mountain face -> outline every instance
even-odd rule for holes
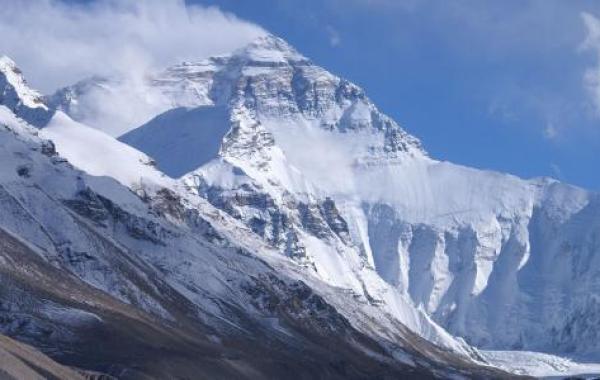
[[[7,284],[0,309],[8,322],[1,332],[51,352],[59,362],[125,377],[203,374],[210,377],[277,377],[294,372],[300,378],[472,377],[496,378],[507,374],[484,366],[487,356],[476,349],[531,350],[600,359],[597,331],[600,315],[598,307],[600,207],[598,195],[548,179],[523,180],[509,175],[467,168],[430,158],[419,141],[378,110],[359,87],[318,67],[279,38],[268,35],[229,55],[183,63],[145,77],[142,83],[124,78],[90,78],[47,97],[39,108],[51,115],[42,124],[27,115],[27,93],[14,90],[16,81],[6,81],[4,94],[12,94],[0,109],[6,131],[0,141],[8,173],[0,178],[3,191],[0,219],[1,265]],[[109,112],[120,125],[104,125],[97,116]],[[141,109],[136,120],[115,113]],[[91,344],[102,337],[112,337],[101,345]],[[126,93],[127,107],[120,106]]]
[[[70,377],[142,379],[155,378],[363,378],[439,378],[467,376],[475,378],[507,378],[508,374],[485,365],[475,350],[455,340],[399,296],[395,303],[383,308],[378,300],[366,298],[367,292],[337,287],[313,274],[315,270],[281,254],[278,247],[236,218],[215,206],[184,181],[165,176],[148,156],[55,110],[43,128],[31,125],[20,112],[27,103],[22,94],[7,86],[7,93],[17,93],[18,101],[0,105],[0,312],[0,333],[34,346],[64,366],[75,367],[76,371],[56,364],[32,350],[17,350],[0,335],[0,353],[9,352],[0,362],[1,376],[38,372],[43,377]],[[427,340],[385,310],[392,306],[405,308],[404,313],[431,330],[428,334],[446,344],[444,349]],[[342,237],[347,227],[330,199],[320,206],[332,229]]]
[[[278,38],[266,37],[230,55],[174,66],[147,79],[147,87],[169,99],[172,109],[121,136],[120,140],[152,156],[166,174],[179,178],[193,192],[245,224],[264,241],[332,285],[346,288],[383,308],[426,337],[433,340],[415,319],[404,315],[394,305],[396,297],[405,298],[454,335],[478,347],[493,349],[526,349],[599,358],[600,352],[596,328],[600,315],[595,295],[599,286],[598,265],[599,195],[548,179],[522,180],[513,176],[463,167],[429,157],[419,142],[376,108],[360,88],[319,68]],[[193,141],[207,134],[222,134],[215,159],[206,159],[218,146],[208,148]]]
[[[196,64],[187,63],[167,70],[147,80],[153,94],[159,92],[171,99],[173,108],[149,121],[143,126],[123,135],[120,140],[150,155],[167,174],[176,177],[182,170],[177,164],[198,169],[178,181],[189,193],[207,200],[213,205],[242,221],[270,245],[303,266],[331,285],[345,288],[364,302],[382,306],[398,320],[438,344],[466,354],[471,350],[431,323],[429,317],[412,306],[409,299],[389,286],[364,259],[365,255],[351,239],[349,227],[333,200],[324,194],[310,194],[315,184],[296,168],[291,168],[283,151],[276,145],[272,129],[266,122],[288,121],[280,127],[294,128],[295,122],[310,122],[301,118],[296,103],[297,99],[304,98],[302,109],[327,123],[331,133],[346,132],[364,161],[377,160],[381,154],[396,155],[401,151],[410,155],[423,154],[418,141],[406,133],[394,122],[378,112],[358,87],[340,79],[315,66],[278,38],[268,37],[259,40],[229,57],[218,57]],[[98,87],[87,82],[61,91],[50,100],[68,113],[71,103],[82,104],[76,97],[60,98],[62,93],[77,94],[79,88]],[[214,158],[210,160],[205,149],[207,129],[222,133],[220,137],[211,139],[219,144]],[[333,151],[334,157],[322,151],[322,160],[344,159],[342,152]],[[102,80],[102,88],[119,88],[120,84]],[[314,78],[321,78],[326,83],[309,85]],[[343,104],[334,110],[327,108],[339,102]],[[190,143],[201,139],[205,142],[202,146]],[[190,161],[180,161],[179,157],[191,157]],[[343,117],[344,124],[337,123],[337,117]],[[314,133],[321,132],[321,127],[313,127]],[[257,118],[264,113],[265,121]],[[302,94],[310,89],[314,94]],[[296,64],[297,68],[291,67],[288,62]],[[73,162],[68,152],[63,153]],[[317,168],[311,172],[320,175]]]

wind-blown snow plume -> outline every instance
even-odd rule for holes
[[[0,0],[0,35],[0,51],[17,61],[33,86],[47,92],[93,74],[111,74],[115,72],[130,72],[157,65],[163,67],[168,64],[191,58],[199,58],[230,51],[246,43],[264,33],[260,27],[240,20],[213,7],[208,8],[194,5],[186,6],[183,0],[161,0],[125,1],[105,0],[82,4],[75,4],[52,0],[26,0],[22,1]]]
[[[17,60],[29,79],[32,86],[48,93],[60,87],[93,75],[126,77],[129,83],[113,91],[94,91],[82,102],[92,102],[101,106],[93,115],[85,115],[84,120],[92,125],[114,125],[117,133],[120,126],[144,122],[149,115],[155,114],[162,101],[141,87],[141,80],[149,70],[182,61],[201,58],[230,51],[265,33],[260,27],[241,20],[214,7],[188,6],[181,0],[164,0],[122,1],[106,0],[82,4],[75,4],[52,0],[28,0],[16,2],[8,0],[0,0],[0,52]],[[123,112],[122,106],[132,104],[128,99],[142,96],[148,99],[139,107]],[[131,115],[126,120],[122,119],[125,114]]]
[[[584,12],[581,15],[587,32],[586,37],[581,46],[581,50],[591,51],[596,54],[596,65],[587,69],[584,76],[584,84],[591,98],[592,103],[595,109],[596,113],[600,115],[600,20],[590,13]]]

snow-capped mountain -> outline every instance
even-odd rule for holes
[[[335,286],[346,287],[376,303],[391,304],[391,294],[404,294],[447,330],[477,346],[492,349],[526,349],[600,357],[595,330],[598,321],[597,278],[599,207],[598,195],[548,179],[522,180],[513,176],[467,168],[428,157],[419,142],[376,108],[360,88],[318,67],[277,37],[265,37],[233,54],[175,66],[148,79],[148,85],[169,99],[173,108],[119,138],[151,156],[167,174],[177,177],[188,171],[181,180],[220,209],[243,221],[275,248],[314,270],[316,275]],[[214,142],[218,133],[222,134],[216,157],[208,159],[217,146],[208,147],[194,141]]]
[[[199,300],[196,291],[223,304],[240,306],[234,314],[252,315],[267,332],[279,331],[280,306],[267,327],[255,313],[274,312],[270,297],[287,299],[286,293],[295,291],[287,278],[298,279],[346,321],[355,333],[383,344],[397,362],[407,364],[405,350],[418,369],[445,367],[477,377],[486,358],[501,365],[510,355],[480,353],[472,347],[499,350],[531,350],[600,360],[597,330],[599,319],[600,202],[598,195],[549,179],[522,180],[514,176],[468,168],[431,158],[418,140],[377,109],[361,88],[320,68],[279,38],[268,35],[228,55],[177,65],[139,79],[91,77],[44,99],[53,116],[38,133],[53,141],[60,156],[90,175],[111,177],[120,183],[76,173],[70,177],[84,177],[86,185],[55,196],[72,211],[100,225],[99,235],[107,234],[154,271],[142,277],[164,281],[196,308],[207,310],[205,299]],[[178,321],[160,297],[141,286],[131,291],[117,272],[108,280],[87,267],[75,273],[85,282],[163,320]],[[158,233],[164,228],[172,233],[140,246],[135,238],[139,224]],[[298,310],[308,334],[324,329],[302,303]],[[255,290],[244,292],[246,279],[268,279],[269,297]],[[210,313],[241,327],[242,323],[209,307]],[[197,240],[212,247],[218,259],[205,255]],[[36,237],[24,233],[20,238],[28,243]],[[107,255],[101,273],[112,267]],[[24,119],[17,108],[8,103],[8,109]],[[73,252],[97,252],[88,246]],[[260,311],[242,308],[249,302]],[[351,372],[350,377],[359,377],[366,372]],[[503,376],[498,371],[483,376]]]
[[[349,123],[340,127],[359,134],[357,142],[365,153],[365,160],[385,151],[391,154],[403,149],[410,154],[422,154],[418,141],[401,130],[392,120],[378,113],[356,86],[337,78],[312,64],[280,39],[270,36],[261,39],[229,57],[212,58],[198,64],[187,63],[167,70],[147,80],[152,92],[159,92],[172,99],[172,109],[154,118],[143,126],[124,135],[119,139],[150,155],[165,173],[175,177],[187,170],[192,172],[180,181],[189,193],[202,198],[244,222],[270,245],[304,266],[310,267],[317,276],[332,285],[347,289],[363,301],[385,308],[394,318],[433,342],[467,355],[470,349],[431,322],[427,315],[413,307],[408,297],[392,289],[364,259],[364,255],[351,240],[346,222],[339,214],[334,201],[325,195],[313,196],[314,183],[295,168],[290,169],[283,152],[274,144],[273,135],[255,116],[255,107],[275,119],[277,115],[291,122],[295,121],[292,98],[278,89],[294,76],[297,83],[310,82],[312,77],[322,77],[328,83],[338,81],[340,86],[332,92],[320,94],[328,104],[336,104],[334,98],[347,99],[348,105],[355,99],[363,99],[362,104],[352,106],[353,110],[332,110],[318,103],[312,110],[316,116],[326,111],[325,119],[335,123],[336,113],[344,114]],[[265,86],[280,94],[285,104],[267,94],[260,103],[251,106],[243,96],[251,91],[262,93],[265,89],[252,89],[244,80],[252,81],[255,75],[277,81]],[[379,133],[371,133],[353,113],[363,114],[370,106],[377,115],[376,126],[386,138],[378,142]],[[77,94],[77,90],[64,89],[54,96],[52,102],[68,112],[70,105],[76,97],[60,100],[60,93]],[[288,61],[306,67],[306,73],[295,71],[286,65]],[[68,146],[63,153],[59,142],[57,150],[75,163]],[[111,82],[103,80],[104,88],[118,88],[120,84],[105,84]],[[223,179],[227,184],[204,182]],[[324,92],[332,90],[323,85]],[[324,151],[322,159],[329,159]]]
[[[405,307],[405,314],[431,329],[429,336],[442,340],[448,348],[442,349],[419,336],[374,302],[344,288],[334,287],[280,253],[240,221],[212,205],[183,181],[164,176],[147,156],[100,132],[75,121],[61,111],[52,112],[48,122],[39,130],[17,114],[18,109],[0,104],[0,284],[0,332],[39,348],[61,364],[98,372],[90,377],[110,375],[120,378],[278,378],[291,375],[298,378],[444,378],[448,376],[507,377],[506,373],[484,365],[473,349],[451,337],[408,303],[395,305]],[[35,363],[42,359],[54,372],[63,369],[29,351],[20,358],[40,370]],[[15,104],[26,104],[20,96]]]

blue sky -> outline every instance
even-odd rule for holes
[[[476,167],[509,172],[523,177],[550,176],[585,187],[600,190],[600,113],[585,77],[588,71],[597,69],[598,47],[583,46],[589,32],[582,16],[583,12],[600,16],[600,4],[596,2],[572,1],[455,1],[333,0],[192,0],[187,3],[217,6],[243,19],[251,21],[284,38],[317,63],[363,87],[378,106],[412,133],[421,138],[427,150],[436,158]]]

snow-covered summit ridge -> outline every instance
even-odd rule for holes
[[[17,102],[29,108],[38,108],[47,109],[47,107],[42,100],[41,94],[29,87],[23,76],[21,71],[17,66],[13,60],[6,56],[0,56],[0,90],[2,91],[0,101],[3,105],[11,104]],[[12,97],[16,96],[16,99],[7,99],[7,97]]]
[[[310,60],[301,54],[294,48],[281,38],[271,35],[266,35],[257,38],[246,45],[228,54],[213,56],[204,59],[193,61],[185,61],[167,68],[163,73],[158,72],[150,77],[153,79],[160,79],[161,74],[172,74],[173,79],[178,76],[183,77],[196,73],[213,71],[218,71],[222,69],[227,65],[235,61],[237,65],[252,66],[272,66],[292,64],[311,64]]]
[[[30,88],[24,78],[21,71],[11,59],[5,56],[0,56],[0,103],[6,107],[16,115],[31,124],[37,127],[41,127],[47,123],[52,113],[44,102],[40,94],[36,91]]]
[[[258,38],[251,42],[247,45],[233,52],[232,56],[239,58],[243,58],[255,65],[263,63],[277,63],[286,64],[290,63],[301,64],[309,64],[310,60],[301,54],[284,40],[273,35],[265,35]]]
[[[361,88],[342,78],[336,76],[313,63],[280,38],[268,34],[229,54],[178,64],[161,71],[148,74],[145,89],[138,91],[126,90],[132,94],[127,100],[130,107],[124,109],[110,102],[123,103],[124,99],[114,94],[124,80],[101,78],[89,79],[57,92],[48,99],[54,108],[61,109],[78,121],[117,135],[108,126],[97,123],[95,116],[102,112],[126,115],[123,119],[129,120],[130,108],[148,111],[146,122],[161,113],[177,107],[228,106],[232,118],[244,117],[260,125],[268,124],[271,120],[304,121],[325,130],[345,132],[371,132],[383,137],[377,150],[393,154],[403,150],[424,155],[424,150],[417,138],[408,134],[391,119],[379,111]],[[123,134],[145,122],[136,124],[130,122],[118,129]],[[251,132],[252,137],[265,131],[263,126]],[[110,122],[120,117],[111,117]]]
[[[284,40],[273,35],[268,34],[257,38],[246,45],[227,54],[208,57],[208,58],[195,61],[185,61],[171,67],[181,67],[198,68],[203,67],[207,70],[211,68],[216,70],[219,65],[225,63],[229,60],[243,61],[247,64],[259,65],[264,64],[269,65],[294,63],[301,64],[310,64],[310,60],[295,49]]]

